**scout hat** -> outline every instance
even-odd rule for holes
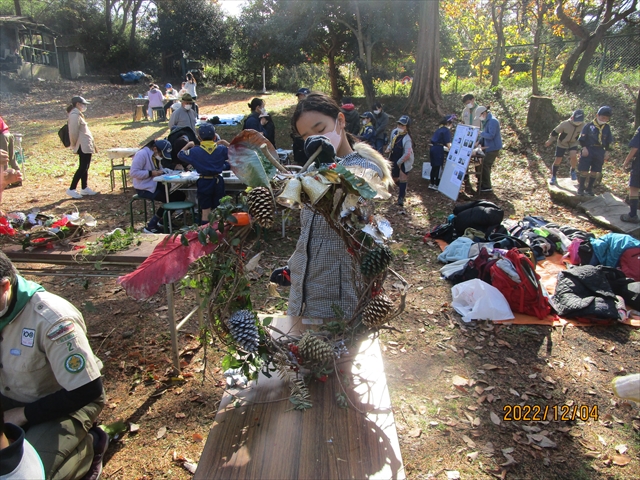
[[[181,101],[184,102],[188,103],[192,103],[194,102],[193,98],[189,93],[186,93],[181,97]]]

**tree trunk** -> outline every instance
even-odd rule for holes
[[[544,23],[544,16],[547,12],[547,7],[546,0],[537,0],[536,5],[536,28],[533,41],[532,64],[532,95],[537,96],[541,94],[538,79],[538,69],[540,57],[540,40],[542,35],[542,31]]]
[[[424,114],[425,109],[434,110],[439,114],[443,113],[440,106],[442,101],[440,71],[441,64],[440,57],[440,43],[439,0],[424,1],[421,6],[415,75],[409,96],[407,110],[416,111],[420,114]]]
[[[553,104],[553,100],[549,97],[533,96],[530,99],[530,103],[527,116],[526,124],[532,132],[537,135],[542,135],[546,136],[557,124],[559,116]]]
[[[493,87],[498,86],[500,78],[500,73],[502,66],[502,61],[504,54],[505,37],[504,36],[503,21],[505,6],[505,2],[498,6],[492,1],[491,6],[492,21],[497,38],[492,74],[492,79],[491,86]]]
[[[14,4],[15,12],[16,16],[22,16],[22,14],[20,0],[14,0]]]
[[[331,89],[331,95],[334,100],[339,101],[340,99],[340,94],[338,86],[338,74],[337,67],[335,61],[335,55],[332,50],[328,55],[329,70],[329,74]]]
[[[571,75],[576,64],[580,56],[586,48],[589,40],[581,40],[572,52],[566,62],[561,75],[561,84],[567,86],[571,85]]]
[[[570,82],[574,85],[582,85],[586,83],[586,72],[596,51],[602,40],[603,35],[596,35],[590,38],[585,50],[582,55]]]
[[[112,19],[112,13],[111,11],[113,3],[113,0],[105,0],[105,21],[107,37],[107,42],[108,46],[112,45],[113,36]]]
[[[143,0],[135,0],[134,6],[132,12],[130,37],[129,38],[129,50],[134,51],[136,47],[136,41],[137,19],[138,13],[141,6]]]

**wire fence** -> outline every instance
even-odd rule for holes
[[[640,33],[605,37],[598,47],[590,62],[586,75],[587,83],[601,83],[613,78],[629,83],[637,83],[640,79]],[[470,49],[458,51],[454,59],[444,59],[443,64],[448,65],[447,74],[455,75],[456,81],[450,87],[457,93],[457,80],[471,77],[481,81],[490,79],[494,58],[494,49]],[[578,41],[558,41],[541,43],[540,47],[538,74],[540,78],[560,78],[560,74],[568,58],[577,45]],[[530,78],[534,48],[533,44],[505,46],[505,55],[501,69],[501,80],[513,77]]]

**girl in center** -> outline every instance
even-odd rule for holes
[[[336,316],[333,306],[341,310],[346,318],[351,318],[359,302],[356,293],[360,275],[359,269],[336,232],[327,224],[322,215],[306,208],[301,211],[301,233],[295,251],[289,261],[291,285],[288,311],[289,315],[319,318],[332,318]],[[323,94],[309,94],[307,98],[298,104],[292,118],[292,130],[304,140],[313,135],[321,135],[327,138],[337,153],[336,161],[344,166],[359,166],[374,170],[388,188],[393,184],[388,163],[382,156],[371,147],[363,143],[354,143],[354,138],[345,131],[346,124],[345,117],[336,102],[330,97]]]

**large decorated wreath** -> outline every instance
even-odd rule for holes
[[[312,407],[306,386],[309,380],[324,377],[334,371],[334,359],[343,354],[359,339],[382,327],[403,311],[408,286],[405,280],[390,268],[393,254],[390,245],[392,229],[388,221],[373,212],[374,200],[389,197],[387,189],[375,171],[359,167],[346,167],[338,163],[320,147],[301,170],[292,172],[278,162],[276,151],[262,135],[252,130],[245,130],[232,141],[229,148],[229,162],[234,173],[249,187],[236,205],[230,197],[225,197],[211,215],[209,224],[184,234],[167,249],[174,255],[192,258],[198,254],[179,252],[179,246],[190,247],[197,241],[197,249],[205,254],[195,261],[190,282],[205,294],[211,331],[226,346],[223,367],[249,379],[255,378],[261,372],[270,377],[273,371],[290,380],[292,391],[291,399],[297,410]],[[273,225],[276,208],[309,208],[321,215],[342,240],[358,267],[358,305],[349,319],[336,307],[334,319],[324,324],[321,331],[308,331],[299,336],[280,331],[272,325],[270,317],[260,319],[252,307],[250,296],[250,277],[259,257],[247,258],[251,250],[247,240],[254,224],[267,229]],[[137,298],[145,298],[158,289],[147,291],[141,279],[158,278],[170,279],[163,270],[139,275],[132,274],[119,280],[128,292]],[[389,289],[386,285],[389,273],[396,279]],[[149,267],[159,269],[157,262],[150,258]]]

